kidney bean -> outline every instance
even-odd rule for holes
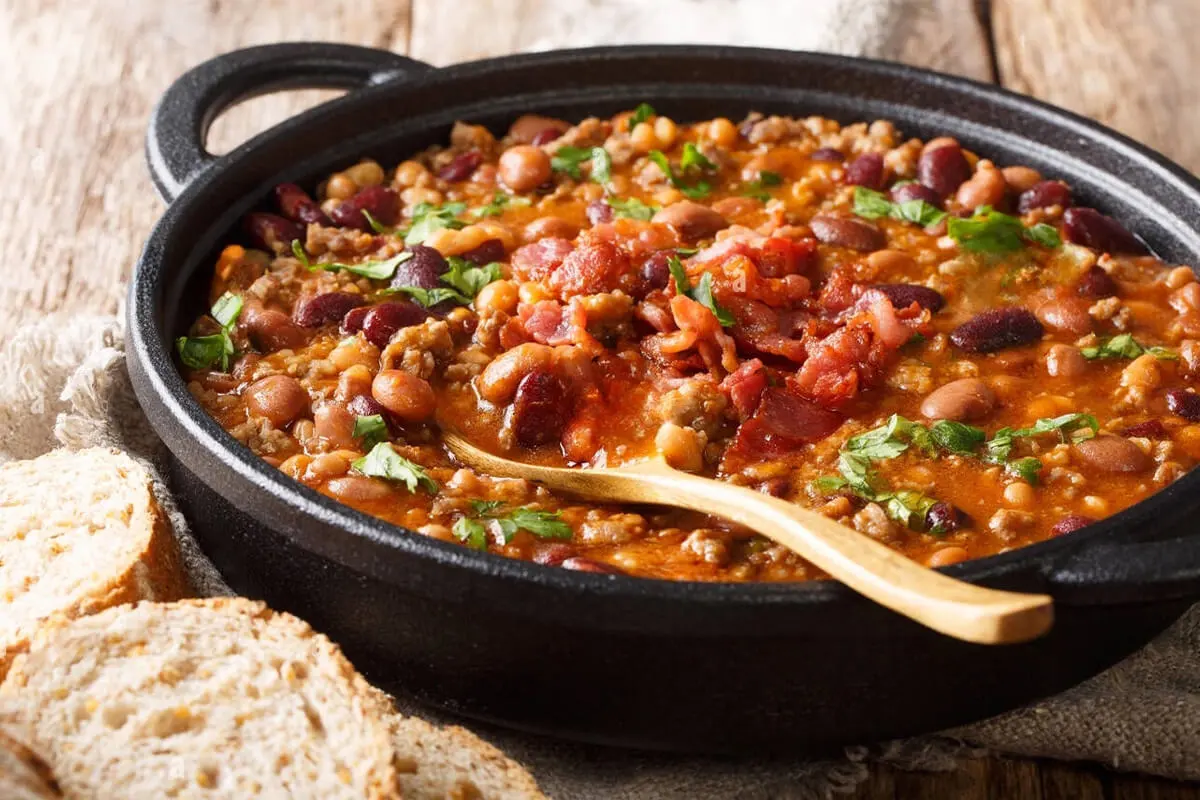
[[[369,312],[370,308],[365,306],[361,306],[350,310],[345,314],[341,322],[340,331],[344,334],[353,334],[359,332],[362,328],[366,316]]]
[[[596,225],[611,222],[614,216],[613,208],[606,202],[602,200],[596,200],[589,203],[585,210],[587,218],[592,225]]]
[[[949,533],[968,526],[971,518],[962,510],[950,504],[943,502],[938,502],[931,506],[927,513],[925,522],[928,530],[936,529],[941,533]]]
[[[501,261],[505,259],[506,252],[502,240],[493,238],[486,240],[474,249],[461,254],[462,258],[474,264],[482,266],[492,262]]]
[[[561,566],[566,569],[576,571],[601,574],[607,574],[620,575],[625,574],[622,570],[612,565],[600,562],[584,557],[572,557],[563,561]]]
[[[654,289],[661,289],[666,287],[670,279],[668,260],[675,252],[671,250],[661,250],[654,253],[642,263],[640,270],[640,276]]]
[[[873,288],[880,291],[887,296],[895,308],[900,309],[907,308],[914,302],[923,308],[936,312],[945,306],[945,299],[940,293],[933,289],[915,284],[875,284]]]
[[[1096,520],[1086,516],[1075,514],[1068,514],[1055,523],[1051,530],[1055,536],[1063,535],[1085,527],[1094,523]]]
[[[547,127],[535,135],[530,142],[531,145],[540,146],[550,143],[561,137],[564,132],[554,127]]]
[[[253,416],[266,418],[277,427],[282,427],[304,415],[308,411],[310,401],[308,393],[295,378],[283,375],[273,375],[260,379],[245,389],[245,400],[247,408]]]
[[[950,335],[951,342],[963,350],[971,352],[989,352],[1029,344],[1041,338],[1044,332],[1043,325],[1032,312],[1020,307],[1007,307],[985,311],[959,326]]]
[[[1045,180],[1037,183],[1019,195],[1017,205],[1019,213],[1024,214],[1034,209],[1055,206],[1059,206],[1065,209],[1070,207],[1072,202],[1072,196],[1070,188],[1063,181],[1051,180]]]
[[[1112,435],[1104,435],[1076,443],[1074,447],[1076,452],[1083,461],[1093,467],[1106,472],[1130,473],[1144,471],[1153,464],[1152,459],[1140,448],[1128,439]]]
[[[1064,228],[1068,241],[1104,252],[1116,253],[1143,254],[1147,252],[1146,246],[1130,232],[1118,221],[1091,208],[1083,207],[1075,207],[1066,211],[1063,216]]]
[[[293,320],[303,327],[312,328],[344,319],[348,312],[364,304],[365,300],[361,295],[344,292],[329,292],[300,299],[293,313]]]
[[[460,182],[467,179],[484,161],[483,154],[476,150],[471,150],[459,154],[449,163],[438,170],[437,177],[442,180],[450,182]]]
[[[422,422],[432,417],[437,407],[437,399],[429,383],[425,380],[404,370],[386,369],[379,372],[373,380],[371,392],[374,399],[387,410],[403,421],[411,423]]]
[[[1089,302],[1081,298],[1067,297],[1049,301],[1040,305],[1036,308],[1035,313],[1039,320],[1052,329],[1069,333],[1079,337],[1092,331],[1093,320],[1088,312]]]
[[[359,394],[350,399],[347,403],[347,410],[357,416],[372,416],[379,415],[387,419],[389,416],[387,409],[372,396],[368,394]]]
[[[366,211],[378,222],[383,225],[395,225],[399,215],[399,195],[395,190],[381,186],[371,186],[363,189],[333,209],[331,217],[335,224],[369,232],[373,229],[362,212]]]
[[[1103,269],[1098,266],[1092,266],[1082,276],[1077,287],[1077,293],[1084,297],[1095,299],[1114,296],[1118,293],[1118,287],[1114,279]]]
[[[532,560],[536,563],[547,566],[561,566],[564,561],[571,557],[574,550],[573,546],[565,543],[557,542],[539,548],[533,553]]]
[[[509,136],[518,143],[540,145],[556,139],[569,129],[569,124],[562,120],[538,115],[528,114],[523,115],[513,122],[509,130]],[[541,141],[536,140],[545,136],[550,137]]]
[[[403,328],[422,323],[427,318],[427,311],[416,304],[408,301],[391,301],[372,306],[362,321],[362,332],[368,341],[380,348],[385,348],[395,333]]]
[[[921,412],[926,418],[965,421],[980,419],[988,415],[994,409],[997,399],[995,393],[988,385],[978,378],[962,378],[943,385],[928,395],[921,405]]]
[[[1174,414],[1192,422],[1200,422],[1200,395],[1181,389],[1173,389],[1166,392],[1167,408]]]
[[[880,191],[883,187],[884,173],[884,164],[882,155],[878,153],[862,153],[848,164],[845,170],[845,182],[849,185],[856,185]]]
[[[283,216],[293,221],[305,224],[318,224],[327,226],[332,224],[329,218],[315,201],[298,185],[291,183],[285,183],[276,186],[275,191],[277,202]]]
[[[890,191],[890,199],[897,204],[916,200],[922,200],[934,206],[940,206],[941,197],[931,189],[919,183],[913,182],[893,187]]]
[[[708,238],[729,225],[728,221],[718,213],[707,206],[687,200],[682,200],[665,207],[653,215],[652,222],[667,225],[674,229],[682,239],[689,242]]]
[[[297,223],[274,214],[259,212],[247,214],[243,224],[244,229],[254,244],[259,248],[278,253],[291,253],[291,242],[297,240],[304,241],[306,234],[304,227]]]
[[[428,289],[435,288],[442,285],[439,279],[448,269],[448,263],[444,256],[436,249],[425,245],[414,245],[408,248],[413,254],[411,258],[399,264],[390,284],[392,288],[410,286]]]
[[[917,171],[919,183],[934,191],[940,197],[945,197],[955,192],[972,174],[971,167],[959,145],[949,142],[938,147],[924,151],[918,161]]]
[[[520,446],[532,448],[556,442],[560,439],[569,419],[571,402],[570,389],[563,379],[545,369],[536,369],[524,377],[519,383],[512,403],[510,420],[514,437]]]
[[[1166,428],[1160,420],[1156,419],[1152,419],[1130,426],[1121,431],[1122,436],[1133,438],[1145,438],[1158,439],[1165,438],[1167,434]]]
[[[845,157],[841,151],[831,147],[821,147],[810,154],[809,158],[814,161],[825,162],[840,162],[844,161]]]
[[[867,252],[883,249],[887,244],[885,234],[873,225],[862,220],[819,213],[810,220],[809,225],[814,235],[819,241],[829,244],[842,246],[861,251]]]

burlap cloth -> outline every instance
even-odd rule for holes
[[[477,731],[528,765],[552,797],[645,800],[661,798],[820,798],[851,789],[867,776],[866,762],[875,758],[907,769],[952,770],[959,759],[991,750],[1010,754],[1102,762],[1116,768],[1186,779],[1200,778],[1200,605],[1149,646],[1103,674],[1059,696],[1009,714],[938,736],[846,749],[844,760],[782,763],[657,756],[575,746],[489,728]],[[136,403],[125,371],[121,317],[49,317],[22,330],[6,343],[0,359],[0,461],[35,457],[53,448],[113,444],[141,457],[155,470],[164,450],[146,423]],[[729,1],[657,0],[654,11],[670,24],[622,29],[618,3],[597,6],[598,19],[583,27],[568,19],[545,46],[572,46],[669,34],[677,41],[724,42],[827,50],[856,54],[889,53],[889,37],[906,36],[920,3],[903,0],[813,0],[796,4],[795,20],[765,19],[760,11],[779,16],[780,4],[744,0],[718,25],[711,12],[735,7]],[[160,498],[168,510],[198,592],[206,595],[229,594],[229,589],[195,544],[166,487],[159,484]],[[437,716],[399,700],[402,710],[428,717]]]

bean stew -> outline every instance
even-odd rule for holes
[[[498,139],[484,127],[458,122],[449,140],[391,168],[363,159],[312,187],[278,185],[269,208],[251,213],[218,258],[206,313],[175,343],[189,390],[234,438],[294,479],[355,508],[442,541],[567,569],[673,579],[788,582],[822,575],[786,549],[724,520],[674,509],[590,504],[521,480],[498,479],[458,466],[440,443],[440,430],[455,429],[483,448],[526,462],[585,468],[659,456],[679,469],[741,484],[818,510],[933,567],[993,554],[1077,530],[1143,499],[1196,466],[1200,451],[1200,285],[1190,267],[1165,265],[1122,222],[1075,202],[1070,185],[1022,165],[997,165],[950,138],[906,139],[887,121],[842,125],[827,119],[762,115],[680,124],[644,104],[610,118],[566,121],[527,114]]]

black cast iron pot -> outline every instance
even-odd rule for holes
[[[1200,249],[1200,187],[1193,177],[1147,149],[1084,119],[995,88],[898,65],[816,54],[722,47],[621,47],[514,56],[437,69],[382,51],[327,44],[288,44],[243,50],[211,60],[180,78],[164,95],[148,130],[147,153],[155,183],[170,206],[149,239],[133,278],[128,307],[130,369],[139,399],[171,453],[171,480],[203,546],[236,589],[304,617],[336,640],[370,677],[462,714],[570,738],[639,747],[718,752],[801,751],[925,732],[985,717],[1067,688],[1130,654],[1178,617],[1200,590],[1200,538],[1193,536],[1200,502],[1200,471],[1100,524],[1042,544],[949,568],[954,575],[991,586],[1053,594],[1058,621],[1049,636],[1007,648],[973,645],[939,636],[830,582],[783,585],[703,584],[584,574],[501,558],[438,542],[358,513],[294,482],[238,445],[190,397],[172,359],[171,342],[202,309],[217,250],[239,220],[283,180],[310,184],[368,154],[387,165],[446,138],[456,118],[482,123],[499,132],[521,113],[538,112],[569,119],[608,115],[646,101],[677,120],[740,116],[751,110],[854,120],[892,119],[908,135],[948,134],[1001,163],[1027,164],[1069,181],[1082,201],[1121,217],[1168,261],[1190,262]],[[218,159],[202,146],[207,126],[224,107],[253,94],[303,86],[350,87],[350,94],[289,120]]]

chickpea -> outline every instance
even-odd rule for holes
[[[1045,395],[1032,399],[1026,406],[1026,416],[1032,420],[1055,417],[1073,409],[1074,403],[1071,399],[1060,395]]]
[[[339,200],[345,200],[354,196],[357,192],[359,187],[351,177],[345,173],[339,172],[331,176],[328,181],[325,188],[325,193],[327,198]]]
[[[1170,302],[1175,309],[1183,313],[1189,310],[1200,310],[1200,283],[1191,282],[1185,284],[1179,289],[1172,294]]]
[[[520,284],[519,289],[519,299],[521,303],[533,304],[543,300],[552,299],[553,296],[540,283],[532,281],[528,281]]]
[[[721,147],[728,148],[732,147],[736,142],[739,134],[737,128],[729,119],[723,117],[719,117],[712,120],[709,124],[706,132],[709,139],[715,144]]]
[[[500,179],[515,192],[528,192],[548,181],[552,173],[550,157],[539,148],[529,145],[520,145],[509,148],[501,155],[498,164]]]
[[[1016,193],[1024,192],[1043,180],[1041,173],[1034,169],[1024,166],[1010,166],[1002,168],[1001,172],[1009,188]]]
[[[383,168],[373,160],[366,159],[345,170],[343,174],[355,183],[359,188],[363,188],[379,185],[383,183],[385,175]]]
[[[372,396],[389,411],[406,422],[422,422],[432,417],[436,409],[437,399],[429,383],[423,379],[403,370],[383,370],[373,380],[371,390]]]
[[[354,336],[341,341],[330,353],[328,359],[339,372],[343,372],[356,365],[360,365],[369,369],[374,367],[379,363],[380,349],[361,336]]]
[[[293,479],[300,480],[305,474],[313,458],[305,454],[296,454],[286,459],[279,465],[279,469]]]
[[[432,175],[425,166],[415,161],[409,160],[401,163],[396,168],[393,180],[393,185],[399,188],[405,188],[419,186],[428,182],[432,179]]]
[[[643,122],[636,124],[630,133],[630,142],[637,151],[646,153],[659,148],[659,143],[653,126],[647,122]]]
[[[660,116],[654,120],[653,127],[654,135],[661,149],[665,149],[671,147],[675,142],[677,135],[677,127],[675,122],[668,117]]]
[[[660,426],[655,439],[656,448],[667,464],[682,471],[691,472],[699,472],[704,467],[703,451],[706,437],[693,429],[680,426],[671,422],[666,422]]]
[[[503,353],[490,363],[477,380],[478,390],[483,399],[495,404],[505,403],[512,399],[521,380],[535,370],[548,367],[553,359],[553,349],[545,345],[533,343],[524,343]]]
[[[370,394],[373,377],[373,371],[366,366],[360,364],[349,367],[339,376],[336,397],[341,400],[347,401],[356,397]]]
[[[277,427],[282,427],[304,415],[309,410],[309,395],[295,378],[283,375],[273,375],[261,379],[250,385],[245,392],[245,400],[248,411],[254,416],[266,418]]]
[[[926,565],[930,567],[938,567],[947,566],[965,561],[969,558],[969,554],[964,548],[956,546],[950,546],[939,549],[926,558]]]
[[[1196,275],[1189,266],[1180,266],[1172,269],[1168,272],[1165,281],[1167,287],[1173,289],[1178,289],[1188,284],[1196,281]]]
[[[499,280],[486,285],[475,298],[474,304],[477,311],[481,314],[486,310],[493,312],[516,313],[519,297],[519,293],[516,283],[510,280]]]
[[[1121,386],[1128,388],[1137,388],[1147,390],[1155,388],[1161,383],[1161,371],[1156,357],[1150,353],[1146,353],[1134,359],[1126,366],[1122,373],[1120,381]]]
[[[1008,484],[1003,491],[1003,495],[1005,502],[1012,506],[1020,508],[1026,508],[1032,506],[1035,501],[1035,495],[1031,486],[1022,481]]]
[[[867,265],[879,272],[893,274],[906,274],[916,270],[916,261],[909,255],[901,251],[886,249],[876,251],[867,256],[865,260]]]

